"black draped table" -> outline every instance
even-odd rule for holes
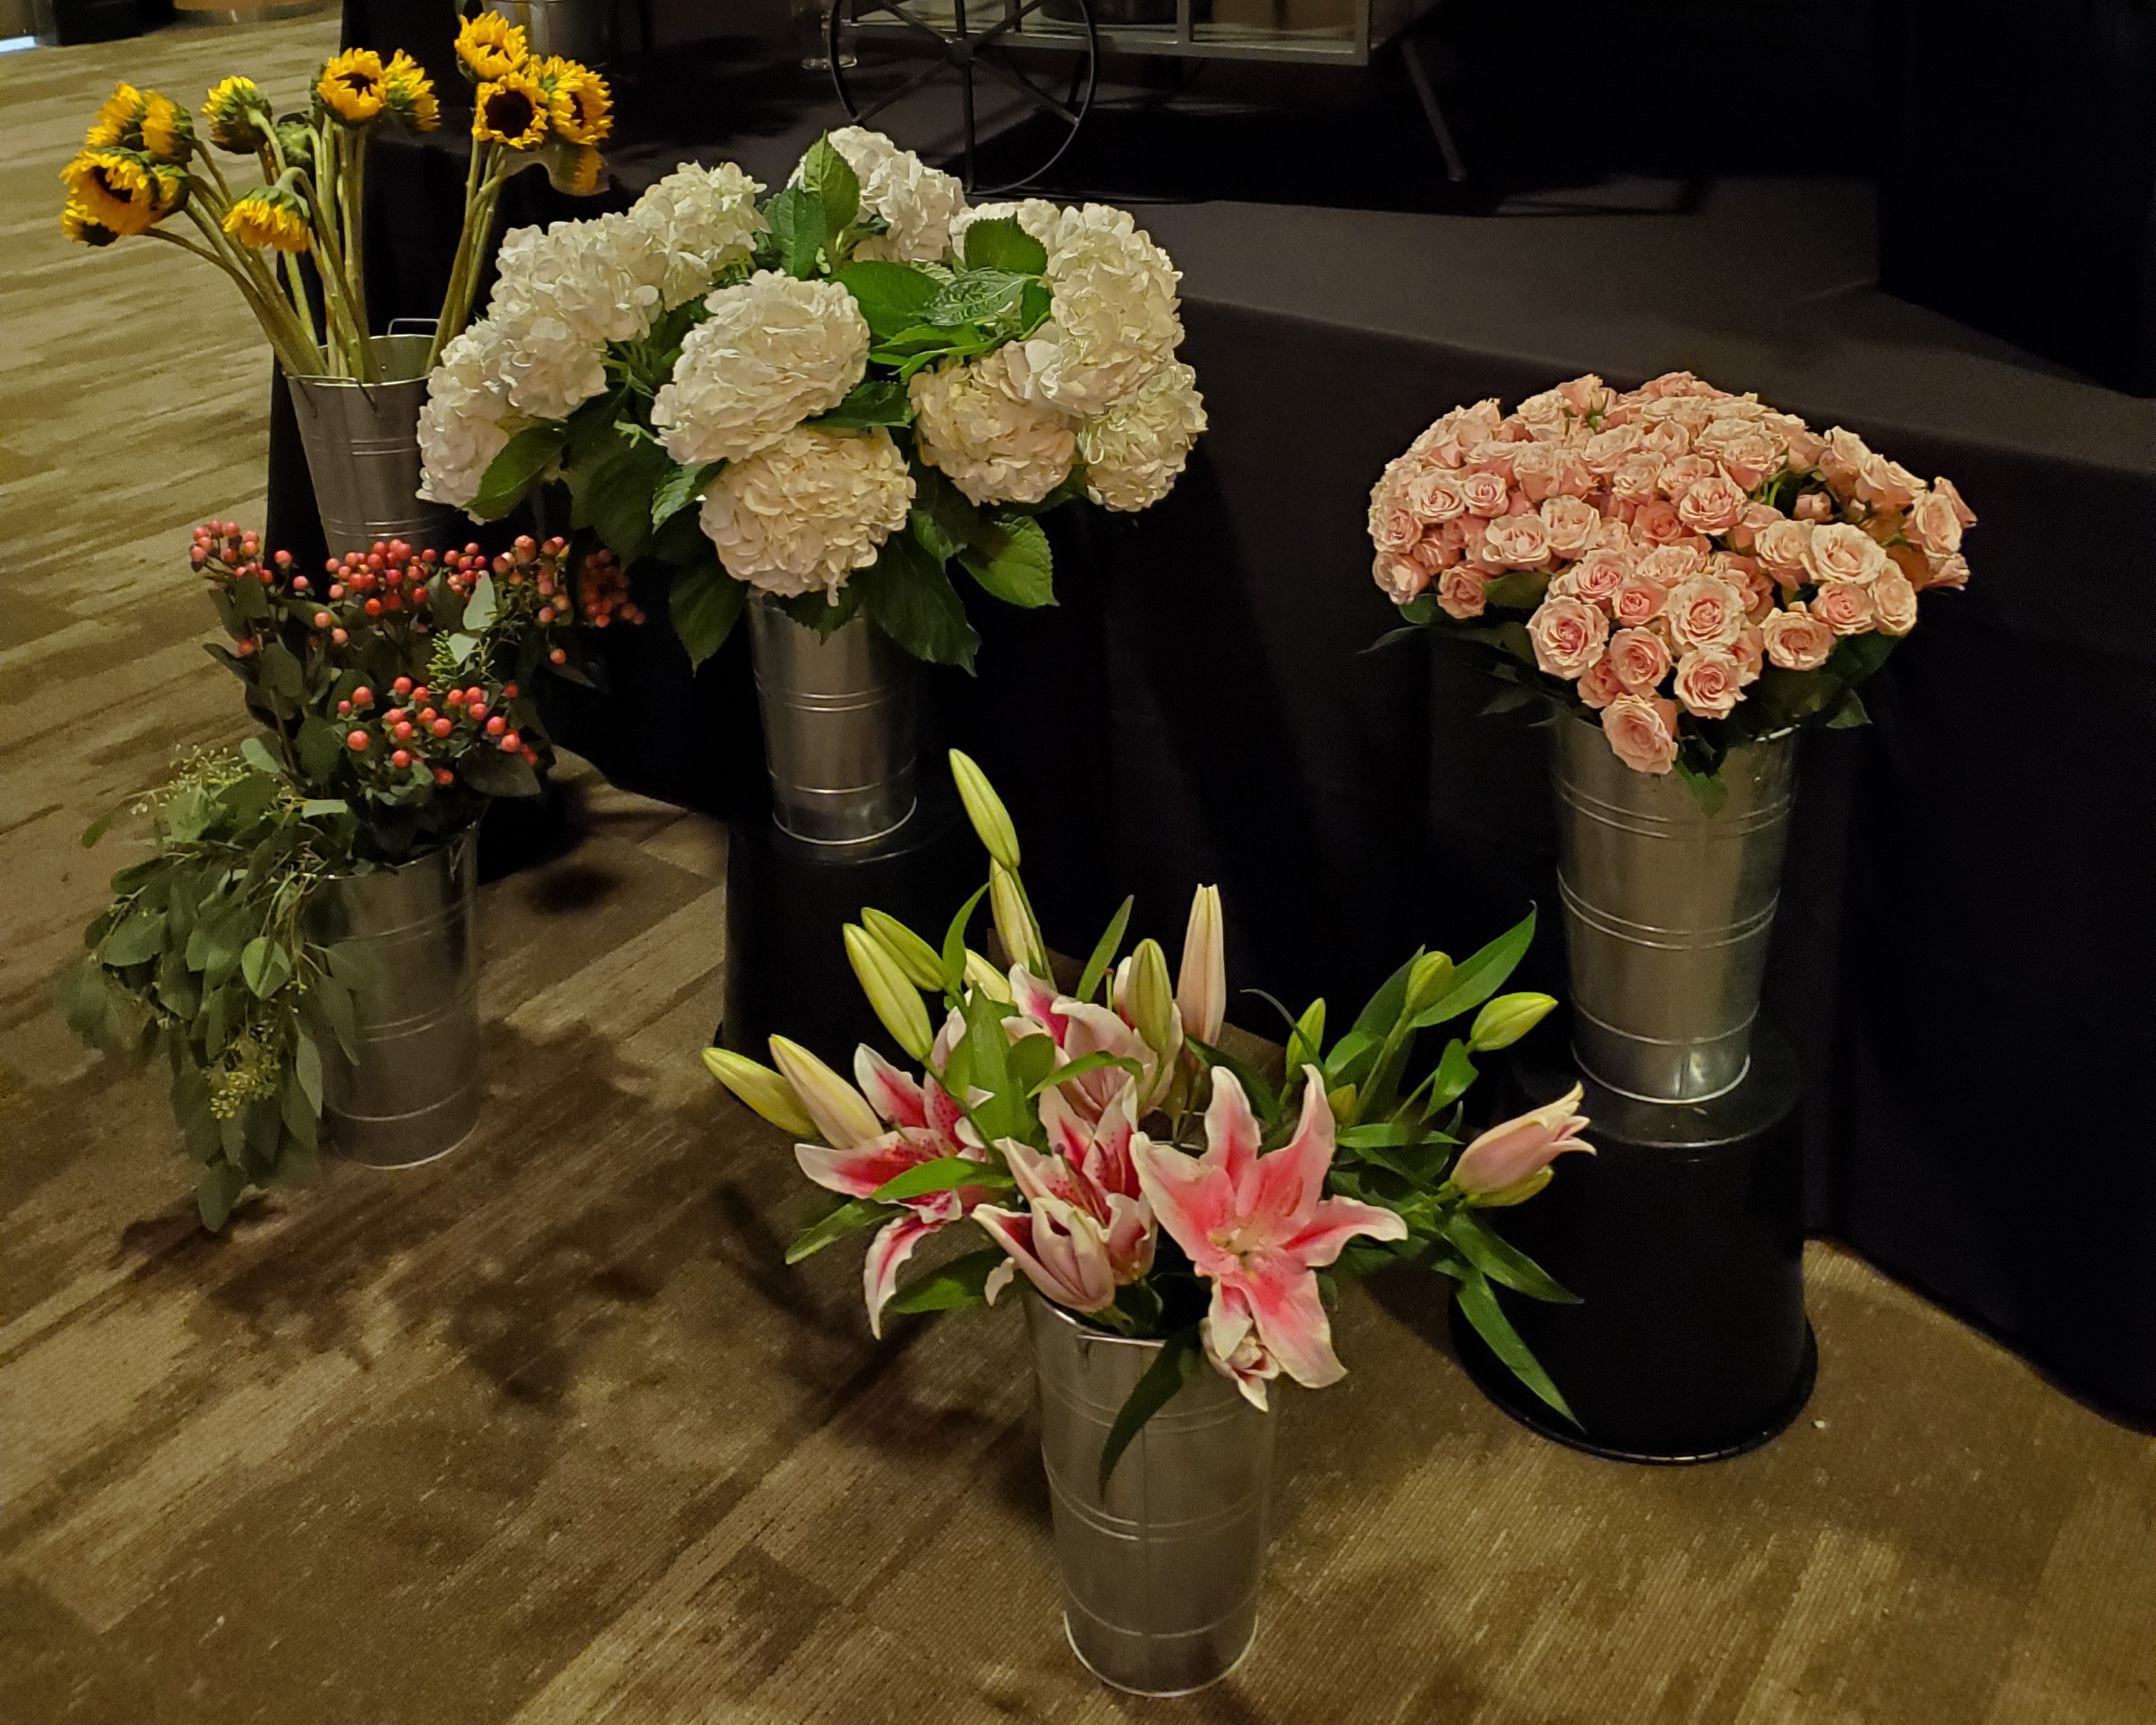
[[[974,605],[986,642],[978,678],[933,675],[937,725],[981,759],[1014,806],[1048,937],[1082,951],[1124,891],[1137,893],[1140,927],[1173,937],[1194,880],[1222,884],[1232,983],[1348,1009],[1418,940],[1462,952],[1538,903],[1547,912],[1527,979],[1560,992],[1553,820],[1540,733],[1480,712],[1486,687],[1420,641],[1369,652],[1392,614],[1370,580],[1363,512],[1378,469],[1445,408],[1594,370],[1621,387],[1678,366],[1863,436],[1921,473],[1952,476],[1979,513],[1968,591],[1928,600],[1922,625],[1866,692],[1873,726],[1810,737],[1768,999],[1804,1062],[1810,1222],[2005,1340],[2072,1389],[2135,1416],[2156,1416],[2156,1161],[2138,1087],[2156,1051],[2156,922],[2148,904],[2156,731],[2156,411],[1876,290],[1871,189],[1860,180],[1719,181],[1673,213],[1578,213],[1476,217],[1240,203],[1155,203],[1137,213],[1183,270],[1184,319],[1212,425],[1175,495],[1141,519],[1058,517],[1059,608],[1034,614]],[[723,814],[758,776],[761,747],[738,640],[692,680],[661,627],[613,640],[614,695],[564,714],[564,738],[624,782]],[[836,110],[814,84],[739,41],[670,51],[619,67],[622,198],[683,158],[733,159],[774,184]],[[370,189],[434,188],[424,223],[401,207],[378,302],[423,310],[454,229],[456,175],[416,149]]]

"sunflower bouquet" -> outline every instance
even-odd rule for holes
[[[100,109],[80,151],[61,172],[69,193],[61,220],[69,237],[95,248],[142,234],[177,246],[221,268],[239,288],[289,375],[382,380],[367,302],[363,213],[369,146],[377,127],[393,121],[416,133],[439,128],[441,105],[431,79],[408,54],[352,48],[323,64],[303,111],[279,115],[264,90],[246,76],[227,77],[209,91],[198,117],[161,92],[121,83]],[[467,323],[501,187],[523,168],[541,163],[557,186],[577,194],[597,191],[603,170],[598,147],[611,128],[611,96],[603,79],[576,62],[530,54],[522,28],[488,13],[465,22],[456,41],[459,67],[475,84],[472,151],[461,233],[429,362]],[[218,157],[254,157],[261,180],[244,186]]]

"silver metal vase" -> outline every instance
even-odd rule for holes
[[[418,498],[422,473],[417,423],[427,394],[425,363],[430,334],[399,333],[370,338],[384,382],[372,384],[349,378],[291,377],[287,379],[328,549],[332,555],[367,551],[377,541],[402,539],[418,549],[446,549],[466,537],[466,526],[459,511]]]
[[[747,606],[754,671],[764,728],[775,820],[783,832],[812,843],[854,845],[881,838],[903,824],[916,806],[917,668],[912,660],[864,619],[856,616],[825,637],[795,622],[769,599],[758,597]]]
[[[1779,886],[1794,789],[1797,739],[1794,732],[1731,752],[1722,770],[1727,802],[1710,816],[1677,774],[1647,775],[1624,765],[1598,726],[1566,718],[1553,730],[1560,854],[1559,876],[1574,1013],[1574,1052],[1583,1070],[1610,1089],[1649,1102],[1701,1102],[1731,1091],[1745,1078]]]
[[[557,56],[594,64],[605,61],[611,48],[613,8],[610,0],[488,0],[486,9],[524,28],[530,53],[538,57]]]
[[[1120,1459],[1104,1497],[1096,1488],[1102,1448],[1124,1401],[1164,1344],[1115,1337],[1089,1327],[1027,1288],[1024,1303],[1036,1368],[1042,1436],[1067,1635],[1076,1656],[1099,1678],[1118,1689],[1152,1697],[1186,1693],[1224,1678],[1245,1656],[1255,1637],[1265,1552],[1278,1401],[1261,1414],[1218,1373],[1202,1368],[1147,1423]]]
[[[470,829],[444,846],[403,865],[332,878],[311,907],[311,932],[319,941],[353,942],[364,956],[371,976],[354,993],[359,1058],[348,1061],[333,1041],[324,1049],[325,1125],[336,1147],[350,1159],[376,1168],[407,1168],[434,1160],[454,1148],[476,1126],[482,1102],[477,987],[480,953],[475,928],[476,833]]]

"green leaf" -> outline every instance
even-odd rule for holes
[[[1081,1000],[1090,1000],[1112,967],[1126,933],[1135,899],[1127,896],[1089,957],[1080,980],[1075,997]]]
[[[490,746],[474,749],[459,761],[456,769],[459,780],[482,794],[495,798],[536,797],[541,788],[535,768],[519,754],[507,753]]]
[[[747,593],[746,586],[726,574],[714,555],[673,574],[669,595],[670,619],[687,653],[693,670],[711,657],[722,645],[743,610]]]
[[[971,673],[980,639],[967,619],[963,604],[942,567],[908,536],[896,536],[886,541],[874,567],[850,583],[861,588],[862,611],[894,642],[916,657],[931,663],[958,665]]]
[[[357,990],[367,988],[376,980],[377,972],[374,957],[370,949],[357,942],[341,942],[326,949],[324,957],[327,970],[335,981],[348,988]]]
[[[816,193],[805,186],[788,187],[773,196],[762,208],[769,229],[766,242],[778,267],[788,274],[803,280],[817,275],[823,249],[844,224],[834,228],[829,223],[822,201]]]
[[[294,1053],[293,1072],[300,1089],[314,1114],[319,1117],[323,1105],[323,1076],[320,1050],[313,1038],[302,1030],[296,1034]]]
[[[489,465],[473,498],[465,506],[465,512],[480,521],[493,521],[510,512],[559,457],[568,441],[567,428],[559,423],[547,423],[526,429],[511,438]]]
[[[655,495],[661,484],[678,469],[662,447],[644,444],[626,448],[590,473],[583,486],[579,502],[588,523],[627,568],[643,555],[652,537]]]
[[[240,754],[244,762],[261,774],[276,775],[280,773],[280,765],[259,736],[249,736],[240,744]]]
[[[316,1139],[320,1113],[319,1096],[310,1096],[295,1070],[288,1076],[279,1093],[280,1124],[291,1140],[311,1147]]]
[[[1565,1289],[1532,1260],[1499,1236],[1472,1211],[1462,1209],[1448,1218],[1442,1231],[1465,1258],[1492,1281],[1541,1301],[1578,1305],[1579,1298]]]
[[[213,1234],[222,1230],[236,1202],[248,1183],[242,1171],[228,1162],[217,1162],[205,1167],[198,1178],[196,1194],[202,1225]]]
[[[1481,1005],[1504,983],[1532,942],[1537,915],[1532,908],[1520,922],[1455,966],[1445,993],[1413,1019],[1415,1029],[1428,1029]]]
[[[1104,1499],[1115,1470],[1125,1451],[1151,1418],[1163,1408],[1199,1369],[1202,1358],[1197,1327],[1192,1326],[1176,1331],[1163,1339],[1160,1353],[1135,1385],[1118,1412],[1102,1448],[1096,1482],[1097,1494]]]
[[[916,1164],[885,1183],[869,1196],[876,1204],[895,1204],[911,1199],[970,1187],[1007,1189],[1015,1185],[1010,1175],[993,1164],[958,1157],[946,1157]]]
[[[1514,571],[1490,582],[1484,589],[1485,603],[1507,608],[1532,610],[1541,603],[1551,578],[1546,573]]]
[[[334,727],[326,718],[311,713],[302,720],[295,742],[300,766],[310,780],[320,785],[328,780],[341,760],[345,745]]]
[[[855,260],[835,271],[834,278],[852,295],[874,337],[880,341],[920,326],[926,310],[938,293],[938,284],[934,279],[910,264],[881,260]]]
[[[145,896],[105,938],[97,957],[105,965],[123,968],[150,961],[163,949],[167,913]]]
[[[976,891],[954,915],[947,928],[941,952],[947,993],[955,998],[963,993],[967,932],[972,917],[988,888],[986,884]]]
[[[262,684],[275,696],[295,706],[304,700],[306,694],[306,678],[300,660],[281,643],[273,639],[265,642],[258,655]]]
[[[1869,715],[1863,701],[1854,687],[1845,690],[1841,700],[1825,721],[1826,728],[1857,728],[1871,723]]]
[[[277,992],[291,976],[292,957],[284,944],[267,936],[258,936],[249,941],[241,952],[240,973],[249,990],[258,998],[265,999]]]
[[[1424,1118],[1432,1118],[1465,1094],[1479,1076],[1466,1045],[1456,1039],[1449,1041],[1432,1079],[1430,1093],[1424,1106]]]
[[[318,978],[307,999],[315,1003],[346,1060],[356,1062],[359,1058],[360,1047],[357,1020],[351,993],[333,978]]]
[[[960,272],[950,284],[940,287],[924,313],[924,321],[930,326],[947,328],[963,325],[983,323],[1018,314],[1030,280],[1028,275],[999,269],[968,270]]]
[[[465,608],[461,632],[476,635],[492,627],[498,615],[498,597],[490,572],[482,572],[475,582]]]
[[[859,429],[903,426],[911,424],[914,413],[906,385],[894,379],[870,377],[856,386],[836,408],[805,423],[813,427],[830,429]]]
[[[985,1303],[985,1282],[1007,1256],[1000,1247],[990,1247],[960,1256],[899,1291],[886,1305],[886,1312],[919,1313]]]
[[[898,1213],[894,1208],[857,1199],[839,1205],[805,1229],[786,1250],[785,1262],[789,1266],[800,1262],[847,1234],[885,1220]]]
[[[92,822],[81,835],[79,842],[83,849],[93,848],[100,840],[115,820],[129,806],[125,801],[108,809]]]
[[[969,270],[992,270],[1036,276],[1043,275],[1047,266],[1047,255],[1043,244],[1025,231],[1014,218],[998,218],[971,222],[964,235],[964,261]]]
[[[1711,818],[1719,813],[1727,802],[1729,789],[1717,773],[1704,773],[1693,767],[1680,755],[1674,763],[1678,774],[1686,785],[1703,814]]]
[[[1505,1316],[1484,1272],[1471,1266],[1458,1275],[1456,1296],[1461,1312],[1496,1355],[1532,1394],[1577,1427],[1579,1424],[1564,1399]]]
[[[1281,1106],[1276,1093],[1263,1076],[1245,1061],[1194,1036],[1188,1036],[1185,1045],[1195,1051],[1208,1067],[1224,1067],[1237,1078],[1260,1120],[1269,1126],[1278,1122]]]
[[[911,531],[921,547],[940,564],[967,548],[984,530],[983,521],[974,506],[940,470],[916,462],[911,468],[916,487],[910,514]]]
[[[723,463],[714,462],[692,468],[675,465],[653,490],[650,506],[650,521],[654,530],[696,501]]]
[[[1055,604],[1052,554],[1045,532],[1035,519],[1022,516],[1000,516],[992,520],[977,543],[960,553],[961,564],[988,593],[1015,606],[1031,608]]]
[[[1101,1070],[1116,1068],[1125,1070],[1135,1081],[1142,1078],[1142,1070],[1137,1060],[1097,1050],[1075,1058],[1061,1067],[1054,1068],[1024,1091],[1029,1098],[1037,1096],[1046,1090]],[[1028,1037],[1027,1041],[1046,1040]]]
[[[819,138],[803,157],[799,170],[802,186],[815,194],[823,209],[827,238],[834,239],[855,220],[860,207],[860,185],[855,170],[824,136]]]

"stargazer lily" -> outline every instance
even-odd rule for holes
[[[1310,1388],[1325,1387],[1346,1375],[1334,1348],[1315,1271],[1334,1262],[1349,1240],[1358,1235],[1389,1241],[1406,1237],[1406,1222],[1392,1209],[1323,1194],[1335,1147],[1333,1118],[1319,1070],[1306,1065],[1303,1109],[1293,1138],[1276,1151],[1260,1154],[1260,1129],[1239,1081],[1224,1067],[1213,1070],[1213,1095],[1205,1117],[1207,1149],[1196,1158],[1137,1134],[1130,1151],[1142,1191],[1160,1224],[1214,1286],[1210,1310],[1200,1329],[1211,1363],[1260,1409],[1266,1405],[1265,1380],[1281,1373]]]
[[[1140,1074],[1132,1109],[1134,1121],[1157,1101],[1164,1065],[1134,1026],[1116,1010],[1058,993],[1053,984],[1015,965],[1007,978],[1016,1014],[1004,1023],[1014,1042],[1032,1034],[1045,1034],[1055,1048],[1055,1067],[1058,1070],[1093,1053],[1105,1054],[1134,1062]],[[1078,1117],[1097,1122],[1132,1081],[1130,1073],[1120,1067],[1103,1065],[1056,1086]]]
[[[1010,1256],[989,1277],[984,1290],[991,1303],[1020,1270],[1045,1296],[1074,1312],[1092,1314],[1111,1306],[1121,1286],[1144,1276],[1152,1264],[1156,1233],[1152,1211],[1140,1192],[1129,1149],[1135,1133],[1131,1089],[1127,1086],[1096,1123],[1085,1120],[1058,1090],[1043,1093],[1040,1114],[1052,1149],[1045,1155],[1014,1139],[998,1144],[1029,1208],[1022,1212],[983,1204],[971,1216]]]

